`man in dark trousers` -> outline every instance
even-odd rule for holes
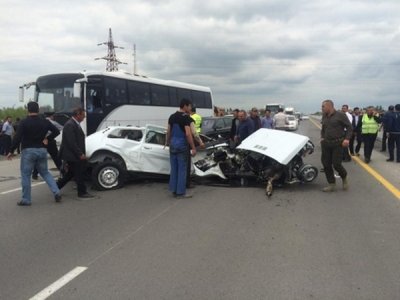
[[[60,155],[62,159],[67,165],[67,170],[63,177],[58,180],[57,184],[60,189],[66,185],[73,177],[77,185],[78,198],[93,198],[94,196],[88,193],[84,180],[84,176],[86,168],[86,162],[85,135],[80,125],[81,122],[85,119],[86,115],[84,108],[75,108],[71,119],[66,122],[63,129],[62,137],[62,141],[60,149]]]
[[[22,200],[16,204],[23,206],[31,206],[31,181],[30,179],[33,169],[36,168],[49,187],[54,195],[56,202],[60,202],[61,198],[60,191],[53,177],[48,170],[47,163],[47,151],[45,147],[48,138],[53,139],[59,134],[59,130],[47,120],[43,119],[38,116],[39,110],[39,106],[37,102],[29,102],[27,106],[28,110],[28,116],[21,121],[11,147],[10,152],[7,156],[8,159],[12,159],[13,153],[21,143],[21,172]]]
[[[372,151],[373,151],[375,143],[379,129],[379,124],[381,121],[379,114],[375,111],[374,107],[371,106],[367,108],[366,112],[363,116],[362,119],[361,132],[362,140],[364,144],[364,161],[368,164],[371,160]]]
[[[362,141],[361,134],[362,115],[360,115],[360,110],[357,106],[353,109],[352,126],[353,130],[353,134],[351,138],[349,147],[350,153],[353,157],[355,155],[359,156],[359,153],[361,146]],[[357,141],[357,144],[354,149],[354,141]]]
[[[382,117],[382,122],[381,126],[383,127],[382,141],[381,146],[381,152],[385,152],[388,140],[388,128],[389,124],[388,123],[391,118],[391,117],[394,112],[394,107],[395,106],[391,105],[388,107],[388,111],[385,112]]]
[[[386,161],[394,161],[394,148],[396,148],[396,160],[399,164],[400,162],[400,104],[396,104],[394,108],[396,110],[390,115],[390,119],[388,123],[388,129],[387,127],[388,135],[388,143],[389,157]]]
[[[342,166],[343,148],[347,148],[349,146],[349,142],[352,135],[352,126],[346,115],[342,112],[335,110],[333,100],[326,100],[322,102],[322,111],[323,115],[322,119],[321,140],[321,151],[322,149],[321,159],[327,180],[329,185],[322,190],[325,192],[332,192],[336,190],[336,185],[334,173],[334,169],[338,172],[342,180],[343,190],[347,190],[349,186],[348,183],[348,178],[346,169]]]

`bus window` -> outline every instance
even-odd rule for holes
[[[177,96],[177,89],[174,87],[170,87],[168,88],[169,96],[169,106],[178,107],[180,103],[179,102]]]
[[[87,112],[92,113],[102,113],[103,111],[103,106],[102,91],[101,86],[92,86],[89,84],[87,88]]]
[[[166,86],[158,85],[151,85],[151,103],[152,105],[163,106],[169,106],[168,89]]]
[[[127,103],[126,81],[121,79],[113,78],[104,78],[105,92],[105,100],[106,104],[110,105],[123,104]]]
[[[136,81],[128,81],[129,98],[129,102],[130,104],[143,105],[150,105],[150,85],[147,83],[140,82]]]
[[[212,108],[212,104],[211,93],[207,92],[205,94],[205,103],[204,108],[210,108],[210,109]]]
[[[192,91],[192,102],[194,107],[199,108],[204,108],[205,106],[205,93],[200,91]]]
[[[183,98],[187,99],[192,100],[191,93],[191,91],[187,89],[178,88],[177,91],[178,89],[178,96],[179,104],[180,102]]]

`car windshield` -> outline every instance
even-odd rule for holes
[[[212,130],[215,123],[215,119],[203,119],[202,122],[202,131],[207,131]]]

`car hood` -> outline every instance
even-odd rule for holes
[[[304,147],[309,140],[309,138],[302,135],[279,130],[261,128],[242,141],[242,143],[236,148],[240,149],[253,151],[269,157],[284,165],[288,164],[291,159]]]

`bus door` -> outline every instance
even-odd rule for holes
[[[96,132],[97,128],[104,118],[105,114],[103,87],[101,80],[101,78],[90,78],[86,88],[86,101],[87,123],[87,135]]]

